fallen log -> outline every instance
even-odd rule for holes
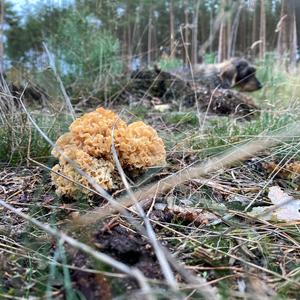
[[[156,69],[152,70],[144,70],[132,72],[131,79],[121,92],[113,101],[124,104],[142,104],[150,107],[153,103],[157,103],[158,99],[162,104],[169,103],[175,107],[183,106],[187,108],[195,106],[197,101],[198,106],[201,111],[222,115],[229,115],[249,117],[257,113],[260,110],[251,97],[235,90],[221,89],[212,90],[204,86],[198,85],[193,85],[176,76],[164,71]]]

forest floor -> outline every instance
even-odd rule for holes
[[[300,200],[300,171],[299,138],[292,141],[281,143],[247,160],[211,173],[205,177],[189,181],[174,188],[166,194],[155,198],[155,202],[145,208],[158,239],[193,275],[200,276],[217,289],[223,299],[298,299],[300,280],[300,219],[291,221],[274,217],[270,219],[266,218],[265,208],[273,204],[271,192],[275,190],[282,197],[287,195]],[[66,244],[62,244],[42,230],[8,209],[1,207],[0,240],[0,299],[39,299],[46,294],[54,299],[141,299],[136,281],[129,277]],[[176,299],[163,280],[163,275],[154,251],[148,240],[131,225],[125,217],[116,215],[111,216],[91,228],[85,228],[76,233],[67,226],[75,214],[89,211],[103,203],[101,199],[85,199],[76,202],[64,201],[55,194],[47,167],[51,167],[55,160],[45,153],[27,153],[26,164],[19,165],[3,163],[0,170],[0,199],[13,206],[17,211],[62,230],[88,245],[130,266],[140,269],[149,280],[154,295],[159,299]],[[181,112],[164,112],[138,107],[124,108],[116,107],[124,119],[131,120],[141,119],[155,128],[164,141],[167,149],[167,166],[149,170],[133,184],[137,186],[174,173],[190,165],[215,156],[233,147],[238,147],[258,136],[273,134],[300,119],[299,102],[297,95],[300,83],[288,81],[284,87],[268,84],[262,91],[252,94],[263,110],[260,115],[249,121],[204,114],[199,116],[195,111]],[[178,299],[201,299],[201,287],[186,283],[182,275],[174,270],[179,284]],[[257,215],[251,212],[258,206],[262,213]]]

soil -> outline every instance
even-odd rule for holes
[[[156,279],[162,279],[162,276],[158,262],[150,244],[141,235],[134,232],[120,225],[118,225],[111,229],[96,233],[94,237],[94,241],[100,251],[109,254],[113,257],[119,261],[124,263],[132,267],[138,268],[143,271],[144,275],[149,278]]]

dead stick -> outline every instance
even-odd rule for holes
[[[152,198],[167,192],[176,186],[181,184],[189,180],[195,179],[208,174],[214,171],[230,166],[234,163],[243,161],[261,151],[265,150],[282,142],[288,139],[298,137],[300,133],[300,124],[297,123],[283,130],[277,136],[263,137],[259,137],[250,142],[230,150],[224,154],[206,161],[196,166],[190,166],[159,181],[145,186],[134,192],[134,196],[139,202],[146,199]],[[98,208],[81,216],[76,219],[76,223],[79,225],[86,225],[91,224],[105,217],[122,211],[126,207],[134,205],[133,199],[128,195],[117,199],[118,205],[113,205],[109,204],[104,207]]]

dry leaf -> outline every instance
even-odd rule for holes
[[[156,105],[155,104],[154,109],[158,111],[163,112],[167,111],[171,109],[171,105],[169,104],[158,104],[160,105]]]
[[[270,173],[276,173],[276,176],[282,179],[291,181],[292,182],[296,185],[296,189],[299,190],[300,188],[300,163],[299,161],[295,161],[288,164],[282,165],[282,166],[273,162],[264,163],[263,166],[269,174]]]
[[[296,199],[282,191],[279,186],[273,186],[275,187],[270,187],[268,196],[271,201],[274,205],[267,207],[258,207],[254,208],[250,213],[251,215],[259,217],[260,219],[278,221],[292,222],[293,221],[300,221],[300,200]]]
[[[179,220],[189,223],[193,223],[197,226],[204,224],[208,224],[219,219],[215,214],[209,212],[202,209],[190,207],[182,207],[175,205],[160,204],[156,204],[155,207],[157,210],[161,210],[167,213],[171,214],[171,215]]]

